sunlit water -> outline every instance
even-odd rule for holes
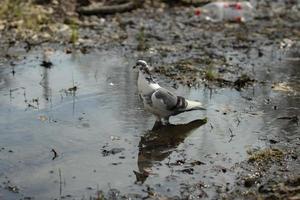
[[[173,91],[188,98],[202,101],[207,107],[207,111],[196,111],[182,114],[171,119],[173,124],[184,124],[154,132],[150,131],[154,123],[154,117],[144,111],[137,95],[136,79],[138,75],[130,68],[136,60],[127,58],[119,52],[94,52],[84,55],[79,53],[67,54],[57,50],[50,58],[54,65],[49,69],[40,66],[41,54],[33,52],[13,67],[8,64],[0,65],[0,186],[0,199],[12,199],[28,197],[35,197],[36,199],[87,198],[94,196],[97,190],[107,191],[113,187],[125,194],[139,194],[147,197],[147,185],[166,196],[180,195],[180,188],[185,184],[201,183],[205,184],[204,190],[210,197],[214,187],[230,186],[236,173],[234,164],[247,158],[247,149],[264,147],[266,139],[272,138],[284,131],[288,131],[292,136],[299,132],[295,124],[284,121],[276,121],[276,117],[299,114],[299,70],[296,64],[282,62],[276,66],[256,60],[256,66],[265,68],[255,69],[260,79],[270,80],[266,85],[258,84],[240,92],[232,88],[222,88],[210,90],[204,88],[194,89],[183,87]],[[275,81],[283,81],[291,85],[291,92],[272,91],[270,84]],[[148,171],[149,177],[137,178],[134,172]],[[201,123],[195,126],[190,121],[208,118],[207,124]],[[18,186],[18,193],[11,192],[8,186]],[[205,163],[198,165],[191,166],[196,160]],[[54,157],[53,149],[57,152],[58,157]]]

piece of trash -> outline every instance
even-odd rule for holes
[[[295,42],[293,40],[286,38],[284,38],[280,43],[280,49],[286,49],[292,47],[292,46]]]
[[[53,64],[52,63],[51,61],[41,61],[43,62],[39,65],[44,67],[47,68],[51,68]]]
[[[38,119],[42,121],[46,121],[48,118],[45,116],[39,116]]]
[[[16,186],[8,185],[6,188],[10,191],[14,193],[19,193],[19,188]]]
[[[204,6],[195,10],[195,15],[200,17],[206,20],[215,22],[224,21],[244,22],[252,20],[254,17],[254,9],[251,3],[246,1],[242,1],[244,2],[214,2],[207,4]]]
[[[120,137],[116,136],[112,136],[109,138],[113,141],[118,140],[120,140]]]
[[[120,153],[126,149],[123,148],[113,148],[110,150],[103,149],[102,152],[103,157],[109,156],[110,155],[114,155]]]
[[[115,84],[111,82],[111,83],[108,84],[111,86],[113,86]]]
[[[293,92],[294,90],[289,86],[288,85],[286,82],[281,82],[283,83],[277,83],[272,85],[272,89],[275,91],[289,92]]]

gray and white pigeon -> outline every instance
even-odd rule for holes
[[[139,70],[137,86],[138,86],[138,92],[140,97],[143,102],[145,110],[146,110],[155,115],[156,119],[156,123],[165,124],[163,125],[169,124],[169,117],[185,112],[195,110],[205,110],[201,102],[188,100],[181,96],[177,96],[168,90],[160,86],[152,77],[150,68],[147,63],[143,60],[138,60],[134,68],[137,68]]]

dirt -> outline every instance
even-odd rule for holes
[[[93,52],[110,50],[117,51],[127,60],[145,59],[153,66],[156,77],[175,89],[182,87],[201,89],[218,92],[225,89],[236,90],[241,97],[260,111],[268,114],[266,120],[266,127],[262,127],[264,147],[256,149],[252,147],[248,151],[248,157],[243,161],[235,163],[229,168],[222,166],[214,166],[215,173],[232,177],[233,182],[221,186],[216,183],[209,186],[200,180],[196,183],[182,182],[179,187],[179,195],[171,195],[159,186],[146,185],[143,189],[143,194],[126,192],[111,188],[105,191],[98,188],[91,199],[141,199],[191,199],[195,198],[212,199],[300,199],[299,127],[298,123],[300,114],[299,89],[300,27],[299,2],[290,0],[273,2],[274,1],[258,1],[255,20],[243,23],[226,22],[214,23],[202,20],[194,14],[195,7],[184,4],[169,4],[156,1],[146,1],[144,7],[128,12],[98,16],[79,16],[76,12],[76,5],[69,2],[61,6],[62,15],[55,9],[60,6],[54,1],[47,5],[37,5],[42,7],[41,18],[47,22],[33,21],[34,28],[23,22],[27,16],[19,20],[0,18],[1,43],[0,58],[1,67],[6,62],[11,68],[11,74],[21,73],[14,66],[26,59],[22,56],[35,52],[43,52],[48,48],[68,54],[79,51],[83,55]],[[155,174],[151,168],[164,160],[185,140],[189,132],[182,130],[185,134],[181,136],[175,136],[173,141],[169,136],[150,132],[141,137],[139,144],[138,167],[140,171],[135,171],[136,180],[135,184],[142,184]],[[181,167],[175,173],[193,176],[199,167],[207,165],[207,161],[192,159],[178,159],[168,166]],[[126,148],[103,146],[101,154],[104,158],[117,154],[123,162],[126,158],[123,153]],[[6,178],[0,186],[13,193],[19,193],[20,189]],[[251,95],[251,88],[267,88],[271,94],[262,100],[260,95]],[[62,90],[75,96],[81,86],[73,82],[67,88]],[[225,108],[217,111],[231,120],[235,111]],[[27,100],[28,108],[38,109],[40,105],[37,99]],[[40,65],[49,70],[56,67],[54,63],[43,59]],[[285,73],[285,68],[280,67],[286,63],[295,71]],[[229,128],[230,139],[227,145],[234,139],[235,133]],[[88,129],[90,126],[88,122],[83,122],[79,127]],[[53,159],[58,160],[62,156],[54,151]],[[277,102],[276,95],[284,99],[290,97],[285,101]],[[254,116],[260,114],[253,112],[250,108],[247,114]],[[179,134],[173,127],[168,132]],[[212,130],[214,129],[213,122],[208,121]],[[115,162],[111,165],[122,165],[122,162]],[[180,125],[174,128],[180,131]],[[2,148],[0,154],[7,150]],[[73,199],[71,195],[64,197]]]

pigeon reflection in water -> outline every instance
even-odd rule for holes
[[[138,166],[139,172],[135,171],[134,172],[136,176],[136,182],[140,183],[144,183],[149,176],[149,172],[155,163],[159,163],[169,156],[185,139],[193,130],[203,125],[207,122],[207,118],[203,119],[195,120],[186,124],[179,124],[175,125],[171,124],[158,128],[155,125],[152,130],[147,132],[144,136],[141,137],[139,144],[139,151],[137,164]]]

